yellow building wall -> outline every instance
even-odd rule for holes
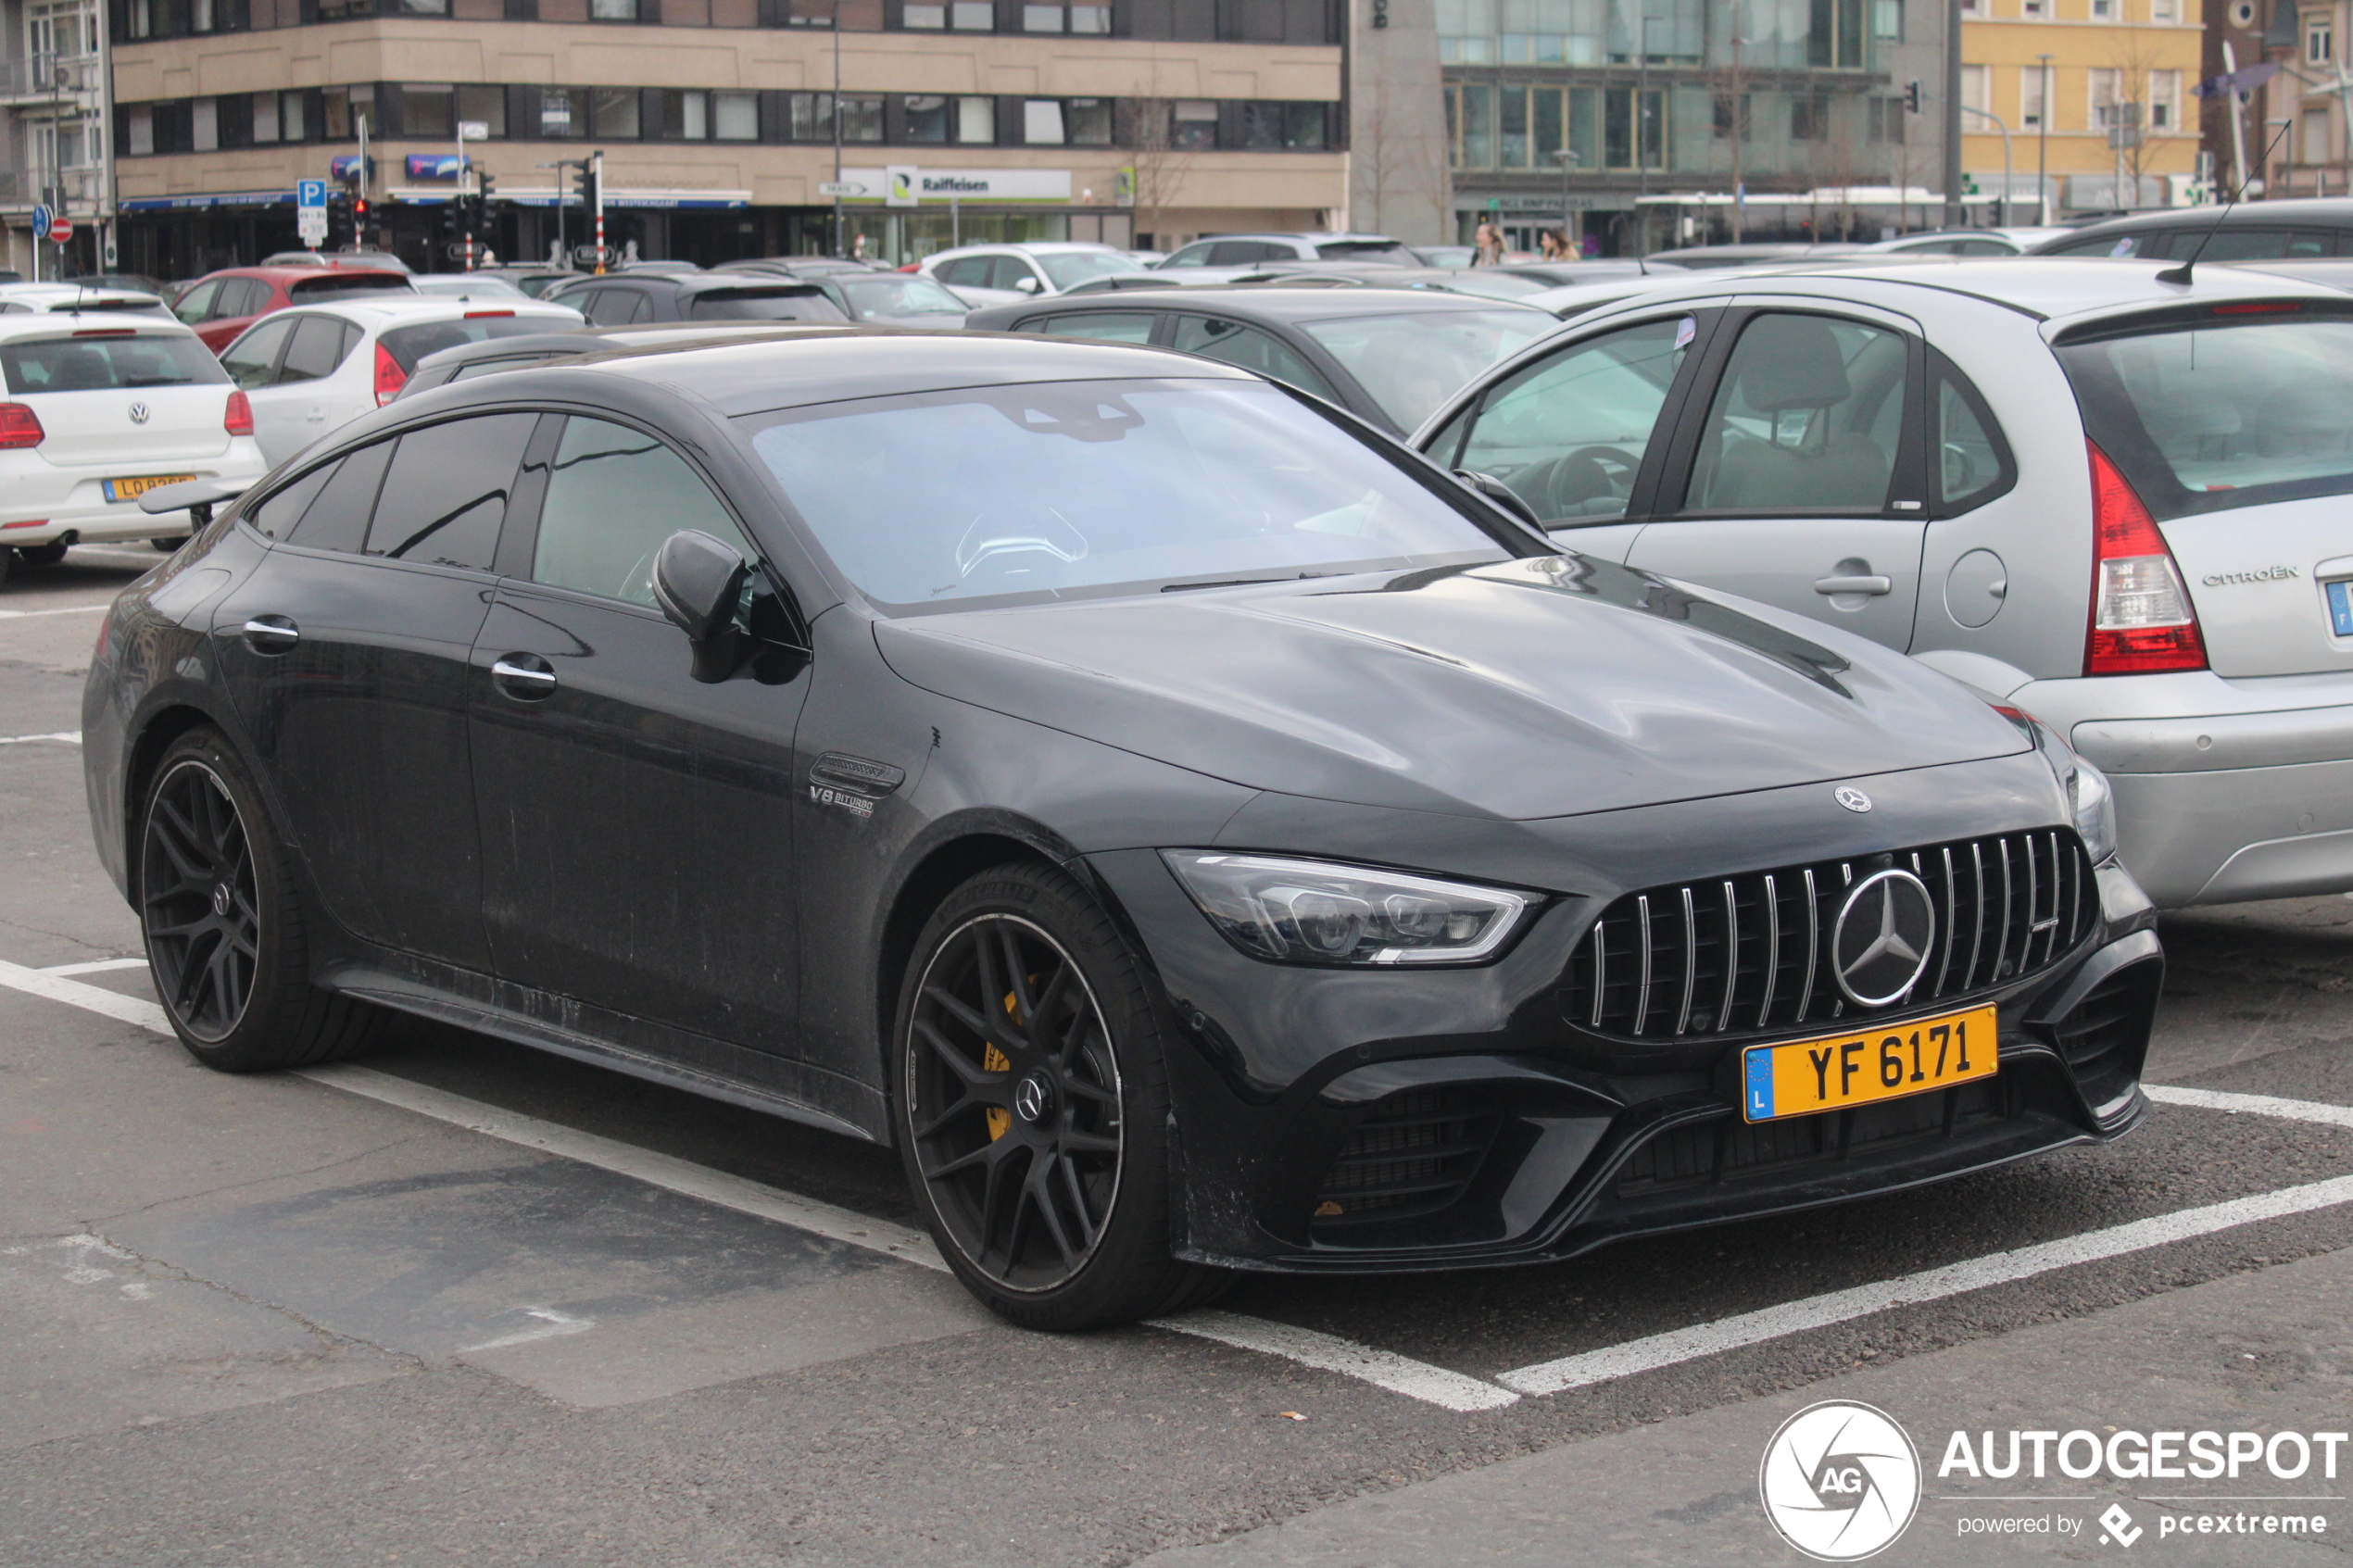
[[[2095,72],[2115,72],[2119,98],[2164,104],[2170,124],[2144,126],[2145,145],[2122,155],[2125,175],[2188,177],[2196,172],[2201,103],[2191,91],[2200,78],[2201,0],[1981,0],[1964,17],[1963,62],[1982,70],[1982,86],[1963,101],[1998,116],[2010,125],[2012,169],[2023,192],[2035,175],[2039,152],[2053,181],[2073,174],[2110,175],[2118,170],[2118,157],[2095,114]],[[1965,113],[1964,169],[1974,175],[1998,175],[2003,166],[2003,138],[1980,116]],[[2048,55],[2048,126],[2027,125],[2031,86]]]

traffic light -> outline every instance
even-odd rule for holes
[[[459,197],[443,204],[439,213],[440,232],[445,242],[454,245],[462,236],[464,218],[463,197]]]
[[[598,205],[598,177],[592,161],[584,159],[580,164],[574,182],[574,189],[580,199],[584,210],[593,214]]]
[[[1921,83],[1917,79],[1907,82],[1905,91],[1905,101],[1906,112],[1917,115],[1921,109]]]

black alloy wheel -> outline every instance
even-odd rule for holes
[[[243,1019],[253,996],[262,937],[262,918],[252,849],[243,820],[221,780],[203,759],[186,757],[174,764],[155,787],[144,837],[140,884],[143,918],[154,983],[175,1023],[204,1043],[219,1042]]]
[[[141,918],[151,977],[176,1035],[197,1060],[222,1072],[251,1072],[314,1064],[355,1054],[380,1037],[386,1015],[365,1001],[319,989],[310,984],[306,912],[288,859],[243,762],[217,731],[199,727],[174,740],[157,763],[137,822],[134,902]]]
[[[1230,1275],[1177,1261],[1171,1253],[1167,1084],[1158,1014],[1143,970],[1100,905],[1064,872],[1040,863],[1014,863],[979,873],[949,897],[918,936],[898,1010],[895,1121],[912,1186],[944,1257],[966,1286],[1009,1322],[1037,1330],[1076,1330],[1179,1311],[1223,1292]]]
[[[914,1004],[907,1090],[920,1173],[963,1254],[1000,1288],[1035,1293],[1069,1282],[1097,1246],[1117,1197],[1123,1150],[1118,1073],[1101,1010],[1074,961],[1042,928],[1015,915],[977,915],[937,947]]]

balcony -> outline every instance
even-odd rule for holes
[[[59,99],[95,99],[101,90],[102,61],[94,55],[66,56],[40,55],[0,63],[0,104],[19,105]]]

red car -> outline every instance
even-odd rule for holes
[[[172,303],[171,309],[216,354],[224,349],[257,318],[296,305],[313,305],[384,292],[415,292],[408,274],[381,269],[305,266],[263,267],[225,269],[208,274],[188,286]]]

